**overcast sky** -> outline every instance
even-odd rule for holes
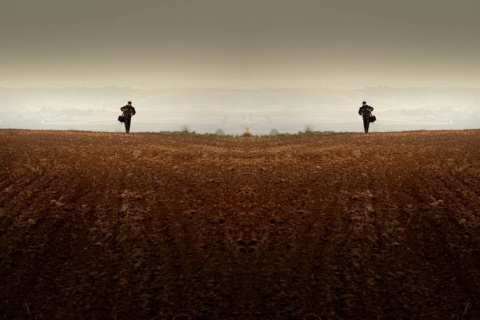
[[[376,0],[163,0],[0,0],[0,86],[8,87],[71,86],[126,86],[136,88],[175,87],[324,87],[353,88],[381,85],[407,87],[420,86],[437,87],[448,86],[480,88],[480,43],[478,39],[480,28],[480,0],[404,0],[400,1]]]

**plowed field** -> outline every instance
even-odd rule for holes
[[[185,134],[140,134],[44,131],[0,130],[0,319],[411,319],[480,319],[480,130],[357,134],[318,134],[278,137],[244,138],[198,136]]]

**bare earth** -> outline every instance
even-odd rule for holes
[[[283,137],[241,138],[199,136],[184,134],[139,134],[44,131],[0,130],[0,319],[395,319],[480,319],[480,130],[358,134],[318,134]]]

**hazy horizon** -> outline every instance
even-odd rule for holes
[[[478,111],[480,103],[480,89],[452,88],[448,89],[375,87],[355,90],[315,88],[311,89],[293,88],[234,89],[230,88],[202,89],[166,89],[144,90],[114,87],[98,88],[52,88],[12,89],[0,88],[0,109],[8,111],[0,114],[0,128],[87,130],[115,132],[124,131],[123,127],[116,119],[120,113],[120,107],[130,100],[138,111],[132,122],[132,132],[179,131],[185,123],[190,130],[202,133],[214,133],[218,128],[229,134],[241,134],[246,127],[254,134],[267,134],[274,129],[282,133],[294,133],[304,130],[307,125],[316,131],[359,132],[363,130],[361,120],[357,113],[362,101],[366,101],[375,108],[374,113],[379,120],[372,126],[371,131],[376,132],[433,129],[480,129],[480,117]]]

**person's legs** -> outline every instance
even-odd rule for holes
[[[125,125],[126,133],[129,133],[130,130],[131,118],[126,117],[125,120]]]
[[[364,127],[365,133],[368,133],[369,128],[369,124],[370,122],[368,118],[366,119],[364,119]]]

